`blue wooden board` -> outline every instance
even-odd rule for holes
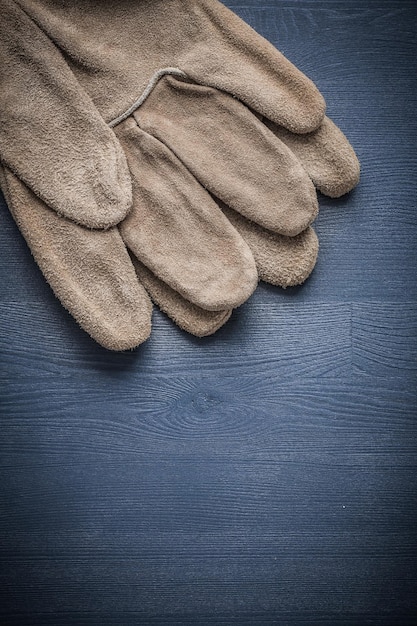
[[[328,101],[328,111],[353,143],[363,166],[360,187],[337,202],[320,196],[321,213],[316,223],[322,251],[315,272],[304,286],[284,291],[264,284],[233,316],[229,324],[212,337],[201,340],[189,337],[156,310],[152,338],[135,351],[114,355],[94,344],[59,305],[34,263],[3,202],[0,211],[0,472],[0,623],[8,625],[194,625],[387,625],[416,625],[417,287],[416,273],[417,165],[416,3],[412,0],[245,0],[225,2],[314,80]]]

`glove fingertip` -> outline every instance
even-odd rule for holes
[[[130,174],[125,157],[116,140],[107,150],[101,150],[90,162],[88,168],[84,167],[70,182],[71,187],[65,196],[66,202],[58,212],[83,226],[98,229],[106,229],[116,225],[124,219],[132,207],[132,187]]]

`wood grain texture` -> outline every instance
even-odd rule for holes
[[[60,306],[39,273],[3,202],[0,214],[0,623],[9,626],[269,626],[409,626],[417,624],[417,541],[416,514],[417,490],[417,176],[417,82],[415,73],[417,4],[407,0],[244,0],[229,0],[225,3],[271,41],[316,82],[327,99],[329,115],[344,129],[362,161],[362,180],[356,191],[337,201],[320,197],[321,212],[316,223],[321,245],[318,265],[305,286],[285,290],[263,285],[216,336],[192,339],[156,311],[151,340],[133,352],[113,355],[93,343]]]

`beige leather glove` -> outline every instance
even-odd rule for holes
[[[278,52],[217,1],[170,0],[132,3],[88,2],[62,3],[1,0],[4,34],[2,41],[3,96],[0,117],[0,150],[2,161],[48,208],[86,227],[101,228],[117,224],[129,210],[133,191],[133,207],[119,228],[125,243],[138,260],[154,276],[194,305],[215,311],[226,311],[244,301],[256,287],[257,275],[252,253],[236,229],[253,234],[251,246],[266,251],[271,241],[280,248],[283,235],[295,236],[305,229],[318,212],[314,186],[293,154],[278,137],[276,125],[298,132],[312,131],[323,118],[324,104],[315,87]],[[280,266],[289,268],[283,283],[301,282],[313,268],[318,242],[310,229],[306,231],[301,270],[287,262],[297,257],[297,253],[284,258]],[[335,137],[344,150],[333,144],[335,177],[344,180],[343,192],[354,183],[357,170],[355,157],[341,133]],[[65,295],[59,277],[50,283],[67,308],[78,308]],[[262,276],[262,255],[253,250],[261,276],[280,284],[281,278],[268,270]],[[23,227],[23,212],[19,223],[32,249],[36,248],[30,229]],[[227,220],[212,195],[226,204]],[[100,335],[92,322],[87,330],[94,336]],[[293,244],[289,241],[283,247],[284,257]],[[233,228],[229,217],[237,212]]]

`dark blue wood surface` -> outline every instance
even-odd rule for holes
[[[417,624],[416,588],[416,457],[417,283],[416,224],[417,220],[416,145],[417,134],[416,43],[417,2],[404,0],[261,0],[228,0],[227,4],[275,45],[315,81],[327,99],[329,115],[343,128],[356,150],[362,163],[362,183],[350,196],[334,201],[320,197],[321,212],[316,224],[322,248],[317,268],[305,286],[285,291],[263,285],[216,336],[199,341],[180,331],[157,311],[151,340],[133,352],[114,355],[95,345],[66,314],[49,290],[3,204],[0,211],[0,357],[1,361],[0,502],[0,623],[8,625],[211,625],[413,625]]]

